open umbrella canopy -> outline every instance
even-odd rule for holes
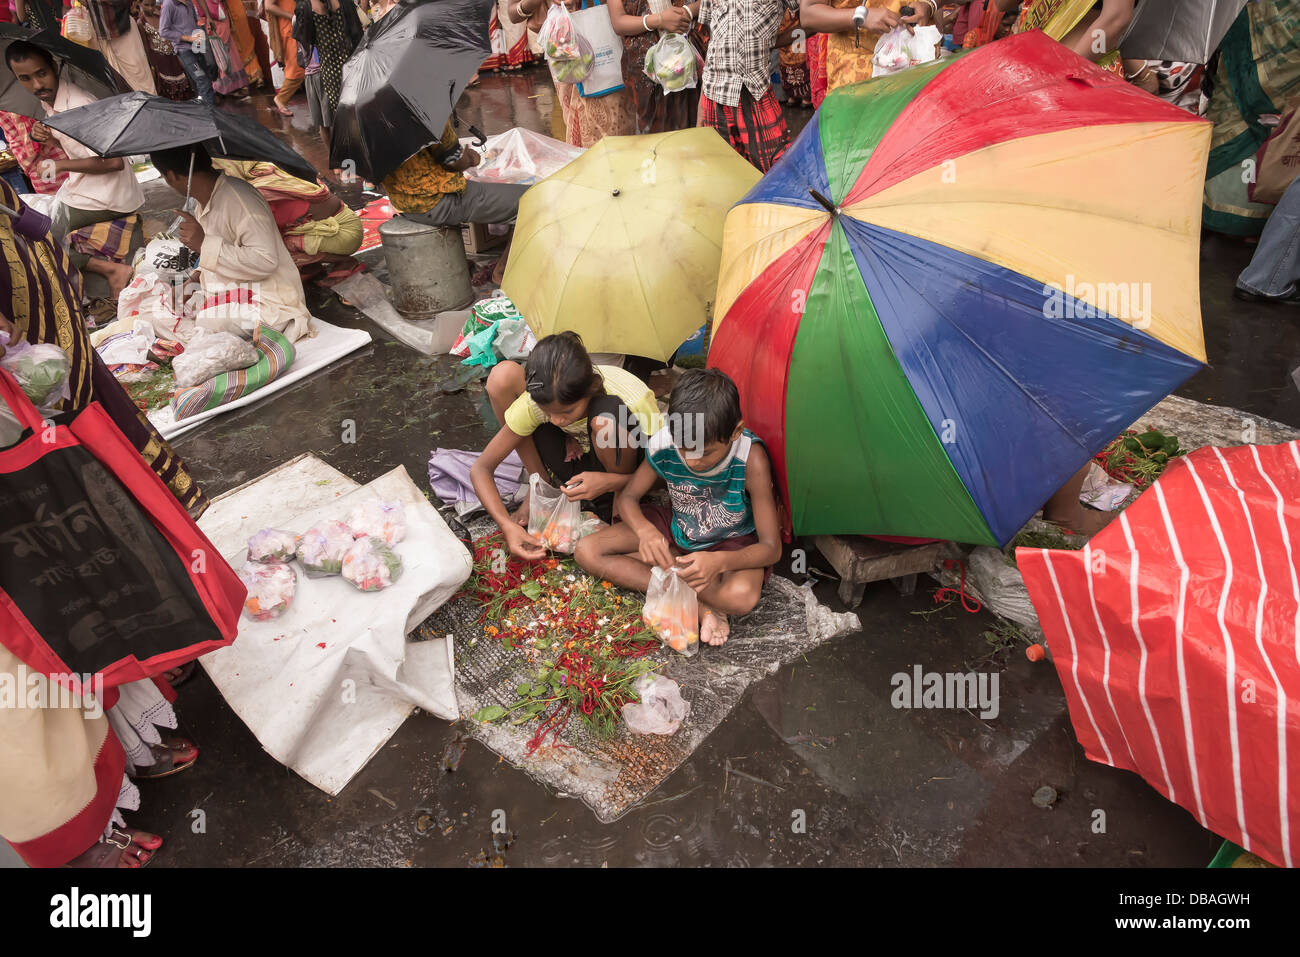
[[[706,321],[715,289],[726,211],[759,181],[759,174],[710,128],[695,128],[658,134],[605,137],[591,149],[527,191],[520,204],[514,239],[502,286],[538,337],[561,331],[577,331],[590,351],[626,353],[665,360]]]
[[[331,136],[330,167],[352,170],[373,182],[380,182],[411,156],[439,139],[461,93],[491,51],[488,28],[494,0],[438,0],[418,3],[401,2],[366,31],[360,43],[344,65],[342,87]]]
[[[766,441],[797,534],[852,533],[932,537],[987,544],[1005,544],[1075,471],[1146,410],[1200,368],[1204,360],[1198,277],[1201,192],[1211,126],[1109,75],[1036,31],[896,74],[833,91],[789,151],[727,217],[710,360],[738,383],[747,425]]]
[[[1300,442],[1276,445],[1200,449],[1173,462],[1150,489],[1079,551],[1018,548],[1016,559],[1051,650],[1077,738],[1091,760],[1138,773],[1156,790],[1194,815],[1203,827],[1282,867],[1300,864],[1300,666],[1296,645],[1300,616],[1297,558],[1300,554]]]
[[[1119,41],[1119,49],[1126,59],[1166,60],[1204,64],[1219,46],[1224,36],[1246,5],[1246,0],[1144,0],[1135,10],[1129,28]]]
[[[50,29],[37,31],[20,24],[0,23],[0,110],[43,120],[46,113],[41,102],[21,85],[5,60],[5,55],[10,44],[17,40],[24,40],[44,49],[52,55],[63,77],[69,77],[78,85],[94,96],[102,98],[130,90],[129,84],[113,69],[99,52],[72,42]]]
[[[303,157],[254,120],[195,100],[175,101],[137,91],[107,98],[92,104],[59,113],[44,120],[50,127],[75,139],[102,156],[129,156],[172,147],[203,144],[212,157],[270,162],[302,178],[315,182],[318,173]]]

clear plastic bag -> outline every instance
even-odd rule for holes
[[[355,538],[372,537],[378,538],[387,546],[391,547],[402,541],[406,533],[406,524],[404,506],[400,501],[387,502],[376,500],[368,500],[356,504],[349,512],[346,521]]]
[[[551,7],[538,35],[555,83],[580,83],[593,71],[595,57],[591,45],[576,29],[568,10],[561,4],[556,4]]]
[[[69,385],[70,363],[67,355],[60,346],[50,343],[30,344],[21,340],[10,345],[6,333],[0,332],[0,345],[4,345],[4,356],[0,360],[0,366],[13,375],[19,386],[42,414],[47,418],[56,411],[59,403],[70,397]]]
[[[350,528],[344,523],[332,520],[319,523],[303,534],[298,541],[297,556],[309,579],[341,574],[343,558],[354,542],[354,537]]]
[[[689,657],[697,653],[699,645],[699,611],[696,593],[685,581],[679,578],[676,569],[665,570],[655,566],[651,571],[651,580],[643,608],[643,620],[669,648]]]
[[[483,162],[465,171],[465,178],[481,181],[531,185],[553,174],[583,153],[582,149],[523,128],[513,128],[503,133],[488,137],[482,150]]]
[[[294,533],[274,528],[265,528],[253,534],[248,540],[248,559],[253,562],[268,563],[282,563],[291,561],[296,553],[298,538]]]
[[[535,474],[530,476],[530,497],[528,531],[540,540],[543,546],[553,551],[569,554],[573,552],[582,533],[584,522],[579,501],[568,499],[561,490],[555,489]]]
[[[184,351],[173,359],[172,364],[177,387],[184,388],[198,385],[224,372],[249,367],[258,361],[258,353],[250,342],[230,333],[199,330],[185,347]]]
[[[535,537],[539,536],[547,524],[558,503],[565,499],[563,493],[549,484],[537,474],[529,475],[529,517],[527,527],[528,533]]]
[[[647,674],[637,679],[632,687],[640,699],[639,703],[627,703],[622,706],[622,716],[629,730],[637,734],[650,734],[669,735],[674,734],[690,710],[690,704],[681,697],[679,686],[672,680],[661,675]]]
[[[698,79],[698,66],[695,52],[689,40],[683,34],[667,33],[647,51],[644,63],[644,73],[669,93],[697,87]]]
[[[900,25],[887,32],[877,41],[873,56],[873,77],[888,75],[908,68],[912,64],[909,52],[909,41],[911,36],[906,28]]]
[[[358,538],[348,549],[342,560],[342,576],[361,591],[376,591],[388,587],[401,576],[402,564],[399,557],[377,537]]]
[[[245,601],[244,614],[255,621],[266,621],[278,618],[290,607],[296,592],[296,574],[292,566],[279,562],[266,563],[251,561],[244,563],[240,576],[248,591]]]

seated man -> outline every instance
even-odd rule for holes
[[[267,203],[252,185],[217,172],[206,150],[200,145],[155,151],[149,156],[167,184],[181,196],[188,194],[198,203],[194,215],[180,210],[179,240],[200,255],[198,267],[206,305],[198,311],[196,326],[212,331],[227,331],[249,339],[259,323],[273,327],[295,341],[310,335],[310,318],[301,281]],[[193,152],[193,173],[188,176]]]
[[[225,174],[250,183],[268,202],[284,242],[295,264],[304,276],[313,271],[306,267],[324,265],[350,271],[361,267],[352,257],[364,240],[364,230],[360,217],[325,186],[296,177],[271,163],[226,159],[213,159],[214,166]]]
[[[409,158],[382,182],[393,207],[411,220],[433,226],[458,226],[465,223],[487,224],[513,222],[517,215],[519,202],[528,186],[515,184],[483,183],[466,179],[462,171],[478,164],[481,158],[473,148],[461,145],[449,119],[441,140]],[[499,284],[508,252],[508,246],[491,278]]]
[[[677,570],[679,577],[696,591],[701,613],[700,641],[716,646],[726,642],[729,632],[728,614],[745,615],[757,605],[764,582],[782,551],[771,464],[760,440],[743,426],[737,388],[730,378],[717,369],[691,369],[683,374],[671,392],[667,425],[649,438],[643,462],[615,497],[615,508],[622,521],[580,540],[574,554],[579,565],[592,575],[644,592],[649,587],[652,566]],[[639,502],[660,477],[667,483],[672,509]]]
[[[97,246],[115,249],[119,263],[70,248],[69,259],[77,269],[105,276],[113,299],[132,277],[130,262],[143,242],[143,228],[139,217],[134,215],[143,203],[142,191],[129,164],[122,158],[100,158],[83,144],[38,122],[31,130],[32,141],[43,143],[55,138],[69,158],[52,160],[52,174],[68,173],[67,179],[57,192],[51,232],[57,241],[84,227],[121,220],[125,233]],[[41,101],[47,116],[96,102],[96,98],[59,73],[52,56],[40,46],[21,40],[9,44],[5,60],[19,82]]]

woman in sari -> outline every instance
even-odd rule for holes
[[[636,120],[632,95],[626,87],[599,97],[581,97],[576,83],[555,83],[556,96],[560,104],[566,131],[566,140],[570,145],[588,148],[607,135],[633,135],[636,131]],[[518,23],[526,23],[531,29],[541,29],[549,4],[563,2],[571,10],[604,4],[597,0],[519,0],[510,7],[510,16]]]
[[[228,0],[224,5],[229,16],[228,20],[234,43],[230,50],[231,59],[240,61],[250,86],[260,84],[263,78],[257,55],[257,50],[252,30],[260,26],[248,20],[242,0]]]
[[[509,13],[510,0],[497,0],[492,13],[489,28],[492,55],[484,62],[482,69],[493,71],[515,71],[534,61],[534,56],[529,47],[527,25],[514,20]]]
[[[159,33],[160,0],[141,0],[136,11],[137,21],[142,32],[146,54],[154,77],[158,94],[172,100],[182,101],[194,98],[195,92],[181,62],[175,53],[172,43]]]
[[[645,29],[652,11],[648,0],[609,0],[609,9],[615,32],[622,37],[624,47],[623,74],[625,87],[630,93],[635,111],[636,133],[642,134],[692,128],[697,124],[699,89],[689,89],[669,94],[644,71],[646,53],[661,37],[660,29]],[[694,41],[698,41],[698,31],[692,29],[693,21],[685,9],[685,0],[672,0],[672,12],[665,13],[664,29],[687,34]]]
[[[208,17],[216,38],[222,42],[216,55],[219,78],[213,82],[214,91],[222,95],[233,95],[242,90],[241,97],[246,97],[249,79],[244,69],[242,54],[233,41],[230,19],[224,0],[196,0],[196,4]],[[224,58],[220,51],[222,47],[225,52]]]
[[[1080,55],[1119,76],[1124,76],[1118,45],[1120,37],[1125,33],[1132,19],[1135,5],[1133,0],[1062,0],[1029,0],[1021,10],[1013,32],[1018,34],[1037,28]]]
[[[782,21],[776,42],[780,69],[781,84],[787,98],[787,103],[792,106],[812,106],[811,80],[809,72],[806,40],[797,15],[787,10]]]
[[[1204,193],[1203,226],[1228,235],[1259,236],[1274,206],[1250,201],[1245,162],[1253,158],[1274,127],[1261,124],[1261,118],[1281,113],[1300,96],[1300,0],[1275,0],[1247,5],[1222,40],[1206,117],[1214,123]]]

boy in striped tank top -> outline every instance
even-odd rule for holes
[[[648,439],[645,459],[615,499],[619,522],[580,541],[574,557],[586,571],[625,587],[647,591],[653,566],[672,568],[697,592],[702,614],[700,637],[706,644],[721,645],[729,635],[728,614],[746,614],[756,606],[771,565],[781,557],[781,544],[770,462],[760,440],[743,426],[737,389],[729,377],[716,368],[686,371],[671,392],[666,425]],[[640,499],[661,479],[667,484],[672,508],[641,504]]]

